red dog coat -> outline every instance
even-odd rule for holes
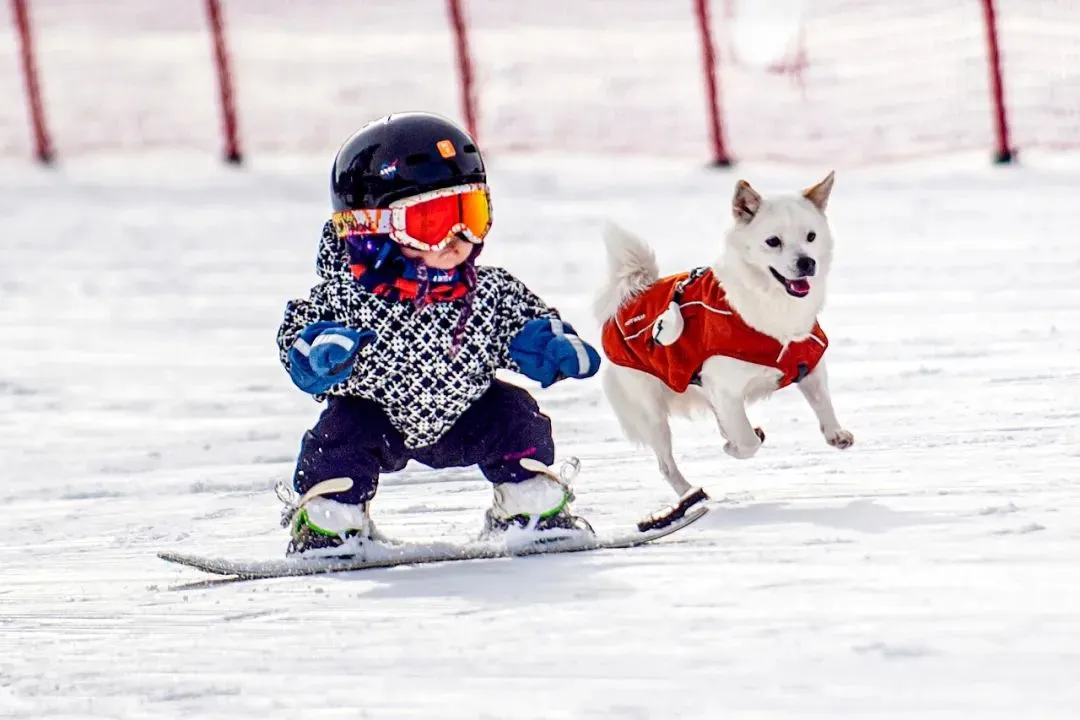
[[[715,356],[725,356],[776,369],[782,373],[778,388],[800,381],[816,367],[828,345],[827,337],[817,323],[807,338],[785,345],[748,325],[728,304],[724,291],[710,269],[700,268],[694,271],[663,278],[622,306],[614,318],[603,325],[602,344],[606,355],[614,364],[646,372],[660,379],[676,392],[684,392],[696,379],[706,359]],[[653,341],[652,330],[657,318],[667,310],[672,301],[679,305],[684,321],[684,329],[672,345],[665,346]]]

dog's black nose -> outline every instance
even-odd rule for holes
[[[796,267],[801,277],[806,277],[813,276],[816,271],[816,260],[810,257],[804,255],[797,258]]]

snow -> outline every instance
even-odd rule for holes
[[[710,262],[717,250],[737,177],[768,193],[804,187],[839,168],[830,212],[839,243],[824,324],[835,407],[857,444],[843,453],[826,446],[800,394],[788,389],[750,412],[768,438],[753,460],[729,459],[711,422],[676,421],[676,454],[685,475],[718,499],[712,513],[685,532],[638,550],[491,561],[195,588],[204,575],[157,560],[157,550],[277,559],[286,545],[273,485],[290,476],[301,436],[321,410],[280,369],[274,338],[286,301],[311,287],[332,151],[361,120],[394,109],[421,107],[456,115],[458,98],[443,1],[321,2],[318,14],[297,2],[227,1],[246,167],[224,167],[202,4],[33,0],[44,91],[61,166],[33,167],[9,11],[0,11],[0,511],[0,719],[394,717],[554,719],[1073,718],[1080,703],[1080,244],[1075,236],[1080,155],[1034,153],[1029,148],[1076,146],[1076,11],[1058,0],[999,2],[1019,166],[993,167],[976,4],[955,9],[924,0],[894,17],[872,3],[786,3],[774,15],[738,2],[731,33],[714,1],[717,36],[735,170],[710,170],[692,4],[576,0],[572,3],[469,1],[484,143],[491,157],[496,223],[483,260],[512,269],[594,343],[600,333],[588,310],[605,267],[599,231],[609,217],[635,227],[654,244],[665,272]],[[674,500],[647,452],[626,443],[595,379],[543,388],[509,373],[505,378],[530,389],[553,420],[560,456],[582,458],[575,509],[601,531],[617,531]],[[492,490],[473,468],[436,472],[413,466],[384,478],[372,515],[381,530],[408,540],[466,540],[479,530]],[[799,16],[810,63],[801,75],[768,69],[793,59]],[[762,45],[762,24],[788,18],[783,34]],[[800,159],[801,167],[753,161],[768,156]],[[884,165],[873,160],[918,155],[933,159]]]
[[[272,485],[290,473],[301,435],[320,407],[294,389],[278,365],[273,339],[285,300],[313,283],[313,254],[326,207],[325,159],[271,157],[240,170],[178,157],[85,159],[48,172],[11,162],[0,171],[4,261],[0,268],[0,458],[0,718],[432,717],[606,718],[1072,717],[1080,697],[1080,513],[1078,509],[1080,249],[1071,233],[1080,160],[1067,156],[1028,157],[1021,167],[995,168],[980,154],[887,168],[840,169],[831,211],[839,244],[825,326],[836,406],[857,444],[843,454],[826,446],[797,392],[782,392],[751,412],[769,435],[760,455],[746,462],[725,457],[710,422],[677,422],[677,455],[686,474],[720,499],[712,514],[678,536],[635,550],[452,565],[176,590],[205,576],[155,559],[160,549],[272,558],[285,547]],[[708,261],[716,251],[734,179],[745,176],[766,193],[801,187],[825,174],[761,164],[720,172],[677,160],[514,154],[493,159],[497,220],[484,260],[507,266],[560,308],[588,340],[598,336],[587,309],[604,264],[598,234],[607,217],[638,225],[671,271]],[[520,377],[507,376],[532,390],[553,420],[560,454],[583,459],[576,508],[602,530],[618,530],[672,500],[649,455],[625,443],[595,381],[564,382],[545,390]],[[412,467],[385,478],[372,513],[383,531],[409,539],[466,538],[479,530],[491,490],[473,468],[441,472]]]

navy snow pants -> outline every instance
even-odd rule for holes
[[[327,495],[328,499],[351,504],[367,503],[375,494],[380,473],[401,471],[411,459],[434,469],[477,465],[491,483],[515,482],[530,478],[535,474],[521,468],[518,459],[531,457],[549,466],[555,461],[550,419],[540,411],[535,399],[525,390],[496,379],[487,391],[467,410],[437,443],[421,448],[406,448],[403,437],[392,425],[380,407],[372,401],[350,397],[331,397],[315,426],[304,434],[293,482],[295,490],[301,494],[317,483],[331,478],[348,477],[355,483],[349,491]]]

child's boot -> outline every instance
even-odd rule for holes
[[[353,557],[362,556],[366,545],[377,538],[375,527],[370,518],[367,504],[346,504],[327,499],[322,495],[349,489],[328,485],[349,480],[344,478],[319,483],[301,497],[297,497],[295,491],[283,484],[278,486],[277,495],[287,506],[282,512],[282,526],[290,529],[291,539],[286,550],[286,556],[310,558],[315,557]]]
[[[578,459],[574,458],[563,465],[561,471],[557,472],[541,463],[528,459],[520,460],[522,467],[536,473],[533,477],[517,482],[498,483],[493,486],[493,506],[486,512],[483,537],[491,537],[514,527],[540,533],[562,535],[567,533],[594,532],[587,521],[570,513],[570,504],[575,498],[570,481],[577,473],[579,466]]]

